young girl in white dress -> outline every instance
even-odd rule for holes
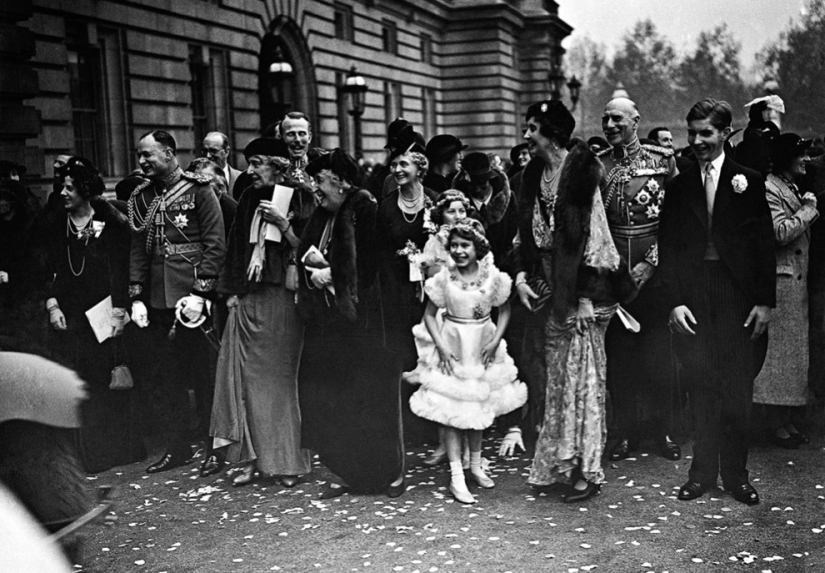
[[[444,436],[451,472],[450,492],[459,502],[471,504],[476,501],[467,488],[461,460],[462,432],[466,431],[470,450],[470,476],[481,488],[492,488],[495,484],[481,467],[482,431],[491,425],[496,417],[521,407],[527,400],[527,386],[517,379],[517,370],[502,338],[510,316],[508,298],[511,288],[511,278],[496,268],[488,254],[490,247],[480,223],[470,218],[456,224],[449,230],[448,245],[451,261],[425,283],[425,290],[429,298],[424,319],[436,349],[419,369],[420,388],[410,398],[411,409],[415,414],[444,426]],[[439,307],[446,310],[443,325],[439,326],[436,317]],[[492,322],[490,314],[493,307],[499,307],[498,324]]]

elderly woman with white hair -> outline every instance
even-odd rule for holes
[[[233,485],[240,486],[253,482],[256,471],[277,476],[286,488],[297,484],[297,476],[310,472],[309,453],[301,447],[301,421],[298,402],[297,376],[303,345],[304,329],[298,317],[294,299],[297,286],[297,271],[294,265],[294,255],[304,223],[315,205],[311,190],[302,184],[284,179],[288,165],[286,145],[280,140],[260,138],[251,142],[244,151],[251,185],[241,198],[227,244],[226,260],[219,282],[219,290],[227,295],[229,313],[217,366],[216,385],[210,432],[215,448],[225,447],[228,460],[233,463],[244,462],[243,470],[233,479]],[[287,213],[280,209],[273,200],[274,187],[278,184],[294,188]]]

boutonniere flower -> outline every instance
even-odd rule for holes
[[[734,192],[738,193],[742,193],[748,188],[748,183],[746,177],[742,174],[736,174],[732,180],[732,184]]]

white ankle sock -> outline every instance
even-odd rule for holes
[[[457,461],[452,461],[449,463],[450,467],[450,472],[452,477],[460,476],[463,480],[464,472],[461,460]]]

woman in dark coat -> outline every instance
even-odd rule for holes
[[[370,193],[360,188],[357,163],[342,150],[337,149],[311,162],[306,171],[316,179],[319,204],[306,226],[297,255],[300,270],[299,307],[307,325],[304,350],[300,371],[300,391],[304,446],[318,452],[321,462],[344,482],[343,486],[330,488],[322,497],[337,497],[350,489],[363,492],[387,492],[392,498],[401,495],[404,490],[399,388],[401,368],[395,357],[385,349],[376,276],[376,221],[377,203]]]
[[[137,426],[134,389],[110,390],[111,370],[127,360],[120,336],[126,322],[130,233],[126,217],[100,196],[106,188],[95,167],[88,160],[74,156],[56,171],[62,182],[61,196],[66,213],[53,219],[48,229],[48,267],[55,279],[47,291],[46,308],[52,328],[51,347],[56,357],[75,370],[86,381],[89,398],[81,407],[83,425],[78,434],[80,455],[87,471],[97,473],[115,466],[140,461],[146,456]],[[104,335],[108,337],[99,343],[85,312],[105,299],[111,299],[111,320]]]

